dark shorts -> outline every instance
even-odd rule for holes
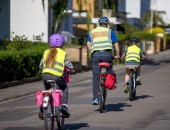
[[[140,65],[140,62],[132,61],[129,61],[125,62],[125,65]]]

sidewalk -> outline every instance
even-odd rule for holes
[[[28,83],[12,87],[4,88],[5,89],[0,89],[0,102],[2,102],[2,101],[10,99],[19,97],[24,96],[35,93],[36,92],[39,90],[41,90],[44,86],[42,82],[43,81],[38,81],[36,82]],[[75,75],[71,75],[70,78],[70,84],[72,84],[83,81],[88,79],[92,79],[92,73],[91,71],[88,71],[84,72],[78,73]],[[169,56],[170,54],[170,50],[165,50],[167,51],[160,52],[159,54],[155,54],[149,55],[148,54],[147,59],[152,59],[150,60],[154,59],[156,60],[160,58],[165,56]],[[115,64],[114,69],[117,73],[118,70],[124,69],[124,65],[116,65]]]
[[[39,90],[41,90],[44,86],[42,81],[40,81],[36,82],[28,83],[16,86],[6,88],[2,89],[0,89],[0,102],[5,101],[3,100],[8,100],[10,99],[19,97],[24,96],[35,93],[36,92]],[[70,84],[72,84],[86,80],[91,79],[92,79],[92,73],[91,71],[87,71],[85,72],[81,72],[74,75],[70,75]],[[115,67],[114,65],[114,70],[116,71],[121,69],[124,68],[124,65],[116,65]]]

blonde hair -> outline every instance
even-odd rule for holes
[[[50,52],[49,52],[45,61],[45,63],[47,67],[52,66],[53,67],[55,63],[55,59],[57,52],[56,48],[55,47],[51,47],[53,48],[50,48]]]

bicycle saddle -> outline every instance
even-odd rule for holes
[[[111,65],[109,63],[105,62],[101,62],[98,64],[100,67],[105,67],[107,68]]]
[[[54,80],[47,80],[46,83],[56,83],[56,81]]]

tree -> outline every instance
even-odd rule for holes
[[[134,26],[127,23],[128,22],[123,22],[121,26],[124,28],[125,32],[125,34],[132,34],[132,33],[140,31],[139,29]]]
[[[112,9],[114,15],[116,15],[118,4],[118,0],[104,0],[104,3],[105,9]]]
[[[68,0],[55,0],[54,4],[52,1],[53,0],[48,0],[49,8],[52,9],[53,14],[52,29],[52,33],[54,33],[58,31],[59,31],[61,22],[61,19],[65,16],[65,12],[63,11],[67,10],[67,6]],[[44,4],[44,0],[42,0],[42,1],[43,9],[45,5]]]
[[[153,27],[161,26],[165,26],[165,22],[164,22],[161,14],[166,12],[163,12],[153,11]],[[145,25],[143,26],[150,27],[151,15],[151,11],[146,11],[148,12],[145,12],[141,20],[141,22]]]

